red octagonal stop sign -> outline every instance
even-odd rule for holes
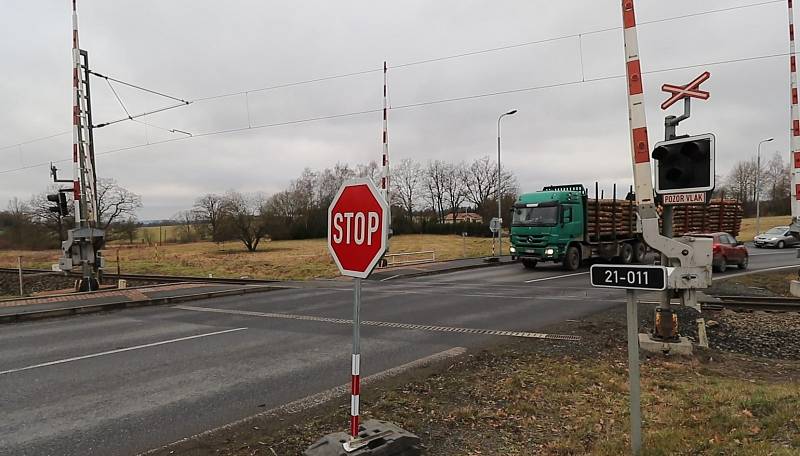
[[[329,208],[328,215],[328,244],[329,250],[342,275],[360,278],[367,278],[385,252],[388,235],[388,205],[380,194],[371,179],[353,179],[345,182],[339,190]]]

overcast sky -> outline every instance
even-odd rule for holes
[[[621,77],[590,81],[624,74],[620,0],[531,1],[417,0],[391,1],[340,1],[78,0],[81,47],[88,50],[94,71],[190,100],[382,67],[384,59],[391,66],[563,36],[563,40],[390,69],[390,157],[395,163],[404,158],[468,160],[496,152],[496,119],[504,111],[518,108],[518,115],[503,119],[503,163],[514,170],[524,192],[559,183],[631,184],[631,171],[625,79]],[[382,106],[382,72],[376,71],[355,76],[207,100],[142,119],[160,129],[129,121],[95,130],[99,176],[110,177],[143,197],[142,219],[167,218],[190,205],[199,194],[228,190],[277,192],[306,167],[321,169],[339,162],[361,163],[380,159],[381,112],[189,138],[163,129],[181,129],[195,135],[377,109]],[[761,150],[768,156],[777,151],[789,156],[788,56],[667,71],[659,70],[789,52],[785,0],[741,9],[639,25],[639,41],[644,72],[645,92],[651,144],[663,138],[662,83],[685,84],[706,69],[713,75],[702,87],[711,91],[711,100],[694,102],[691,119],[679,127],[679,133],[715,133],[717,140],[717,172],[724,175],[736,161],[754,156],[759,139],[776,137]],[[0,84],[0,147],[71,130],[71,13],[70,0],[5,0],[0,18],[0,58],[4,69]],[[48,166],[30,166],[58,160],[63,177],[71,177],[71,133],[46,140],[0,150],[0,207],[15,195],[25,199],[49,185]],[[639,23],[759,2],[764,0],[637,0]],[[125,116],[104,80],[92,79],[95,124]],[[169,105],[172,101],[116,85],[118,93],[132,114]],[[569,85],[414,107],[402,107],[432,101],[564,83]],[[669,112],[680,114],[680,103]]]

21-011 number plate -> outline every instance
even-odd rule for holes
[[[591,266],[590,270],[591,280],[591,284],[596,287],[649,290],[663,290],[666,288],[667,276],[665,267],[652,265],[621,265],[598,264]]]

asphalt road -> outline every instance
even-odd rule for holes
[[[199,301],[175,307],[153,307],[80,317],[0,326],[0,455],[132,455],[348,382],[351,327],[346,324],[312,320],[316,317],[351,318],[352,290],[347,282],[314,282],[297,289]],[[589,288],[587,270],[569,273],[544,265],[532,272],[517,264],[409,279],[364,282],[362,319],[366,320],[489,329],[532,331],[565,319],[577,318],[621,303],[622,291]],[[458,346],[473,347],[486,343],[490,336],[366,326],[362,328],[362,375],[368,375]],[[793,251],[755,250],[750,260],[753,271],[800,263]]]

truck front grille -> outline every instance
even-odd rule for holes
[[[514,239],[515,243],[521,246],[530,247],[545,247],[547,243],[547,235],[517,235]]]

